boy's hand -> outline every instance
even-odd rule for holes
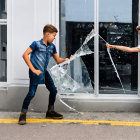
[[[65,58],[65,62],[66,61],[72,58],[72,54],[69,58]]]
[[[66,61],[70,59],[66,58],[63,60]]]
[[[72,57],[72,55],[71,55],[69,59],[73,58]]]
[[[34,70],[33,73],[34,73],[38,76],[43,72],[39,70]]]
[[[111,45],[107,43],[106,42],[106,47],[109,48],[114,48],[113,45]]]

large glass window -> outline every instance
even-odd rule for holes
[[[61,0],[60,3],[60,30],[60,56],[63,57],[68,57],[72,54],[73,55],[81,47],[87,36],[91,31],[94,27],[94,8],[93,10],[94,4],[94,0],[87,0],[89,1],[83,0]],[[93,93],[94,85],[94,54],[88,54],[90,55],[82,56],[77,58],[72,61],[69,67],[68,74],[70,77],[80,85],[80,88],[79,88],[73,92],[78,93]],[[94,38],[92,38],[88,43],[86,47],[90,47],[90,50],[94,51]],[[73,91],[68,91],[71,92]]]
[[[129,53],[111,49],[110,53],[115,64],[118,74],[117,75],[108,53],[107,49],[105,45],[105,41],[111,44],[121,45],[126,46],[133,47],[138,45],[136,26],[138,25],[138,1],[126,0],[99,0],[99,13],[96,11],[99,16],[99,33],[101,37],[99,37],[99,43],[95,42],[95,44],[99,44],[99,93],[95,94],[137,94],[137,86],[138,68],[137,64],[138,60],[137,53]],[[94,29],[94,12],[94,0],[61,0],[60,3],[60,53],[61,57],[68,57],[76,52],[80,47],[83,43],[86,37],[92,29]],[[90,93],[94,93],[94,60],[94,53],[89,55],[83,56],[74,60],[71,64],[69,68],[69,75],[76,81],[83,84],[85,88],[81,88],[80,93],[85,92]],[[94,38],[86,45],[94,52],[94,45]]]
[[[0,82],[6,82],[7,80],[7,0],[0,0]]]
[[[99,7],[99,32],[100,34],[108,43],[113,44],[132,47],[137,46],[137,34],[136,27],[138,24],[138,1],[126,0],[100,0],[99,3],[100,3]],[[110,51],[111,54],[119,75],[120,77],[120,81],[119,79],[112,64],[106,48],[105,46],[105,42],[100,37],[99,42],[99,52],[100,50],[99,57],[100,60],[99,65],[99,81],[100,93],[103,94],[136,94],[137,92],[137,82],[138,68],[137,63],[138,65],[137,53],[131,53],[123,52],[118,50],[112,49]],[[125,90],[125,92],[124,93],[123,86]],[[122,81],[122,86],[121,84]]]

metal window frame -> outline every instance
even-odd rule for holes
[[[94,50],[94,95],[97,96],[99,95],[99,35],[98,37],[99,29],[99,0],[94,0],[94,29],[96,33],[96,35],[94,39],[94,47],[95,45]]]

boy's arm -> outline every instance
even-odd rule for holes
[[[111,45],[107,43],[106,42],[106,46],[109,48],[114,48],[122,51],[129,52],[140,52],[140,49],[137,47],[130,48],[130,47],[125,46]]]
[[[26,63],[32,72],[36,74],[36,75],[40,75],[42,72],[40,70],[36,70],[32,64],[29,57],[29,54],[32,53],[32,49],[30,47],[24,52],[23,57],[23,58]]]
[[[57,53],[56,53],[52,55],[54,56],[53,57],[58,64],[68,60],[68,58],[64,58],[66,59],[59,57]]]

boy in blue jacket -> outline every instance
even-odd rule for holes
[[[42,39],[38,41],[34,41],[24,53],[23,55],[23,59],[24,59],[29,68],[29,76],[30,80],[29,91],[27,95],[24,100],[21,111],[18,124],[19,123],[21,125],[26,124],[26,114],[28,110],[28,105],[29,107],[30,102],[35,95],[37,88],[38,84],[45,84],[50,93],[49,98],[48,110],[46,114],[46,118],[58,119],[62,119],[63,117],[64,116],[54,111],[54,103],[56,98],[57,90],[51,77],[48,71],[47,70],[47,66],[52,55],[53,57],[57,63],[61,63],[67,60],[68,60],[68,58],[64,59],[65,58],[60,58],[57,53],[55,45],[52,43],[55,38],[58,31],[57,30],[53,25],[49,24],[48,24],[44,27],[43,32],[43,37]],[[29,54],[31,54],[31,55],[29,59]]]

